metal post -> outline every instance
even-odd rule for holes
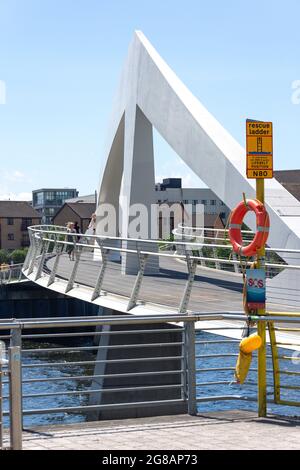
[[[46,255],[48,251],[49,245],[49,241],[45,242],[43,240],[42,245],[42,250],[40,259],[38,265],[38,266],[34,281],[35,280],[36,282],[41,276],[44,263]]]
[[[2,449],[3,445],[3,400],[2,395],[3,397],[2,380],[2,373],[3,375],[2,366],[2,359],[0,354],[0,450]]]
[[[187,353],[187,365],[186,363],[187,371],[187,384],[188,406],[188,413],[193,416],[197,415],[196,387],[196,370],[195,347],[195,325],[193,321],[185,322],[184,328],[185,330],[185,341],[184,341]]]
[[[257,331],[262,340],[262,344],[258,351],[258,413],[259,417],[265,417],[267,413],[266,369],[266,324],[262,321],[258,321]],[[264,179],[256,179],[256,198],[264,204]],[[265,269],[265,245],[257,252],[257,267]],[[258,315],[265,315],[265,308],[261,309],[258,309]]]
[[[62,252],[60,249],[60,244],[59,246],[56,240],[55,242],[54,248],[53,252],[56,248],[56,255],[53,267],[48,280],[47,287],[54,283],[59,261],[60,256]]]
[[[21,327],[17,327],[19,328],[12,328],[10,331],[10,345],[11,347],[15,346],[22,347],[22,338],[21,334],[22,332]]]
[[[188,361],[187,354],[187,346],[186,342],[187,338],[186,335],[185,324],[184,324],[181,338],[182,342],[181,353],[182,357],[181,362],[181,368],[183,372],[182,371],[181,378],[181,398],[185,401],[189,400],[188,399],[188,395],[187,368]]]
[[[82,250],[81,252],[81,247],[79,247],[75,244],[74,243],[75,257],[75,262],[67,285],[65,291],[65,293],[68,293],[73,288],[76,274],[77,272],[81,256]]]
[[[272,355],[273,373],[274,398],[274,400],[276,404],[280,404],[280,369],[278,356],[278,352],[276,340],[276,335],[275,331],[274,324],[273,322],[268,322],[268,326],[270,341]]]
[[[202,267],[206,267],[206,263],[205,260],[201,259],[200,263]],[[199,248],[199,253],[200,257],[204,257],[202,248]]]
[[[221,270],[221,266],[219,261],[215,261],[215,269],[220,270]],[[213,254],[215,259],[219,258],[218,257],[217,248],[214,247],[213,250]]]
[[[11,450],[22,450],[22,398],[21,385],[22,381],[21,376],[21,348],[18,346],[8,347],[9,367],[9,372],[10,376],[9,385],[10,409],[10,434]]]
[[[101,289],[104,278],[104,275],[108,260],[108,256],[109,250],[103,248],[103,241],[99,241],[97,240],[100,247],[102,260],[102,263],[98,277],[96,281],[95,287],[92,296],[91,301],[93,301],[100,296]]]
[[[197,260],[191,260],[190,257],[189,253],[186,252],[186,259],[188,271],[189,273],[188,278],[179,308],[179,313],[185,313],[187,310],[190,297],[192,289],[193,283],[197,265]]]
[[[139,249],[137,247],[137,252],[139,260],[139,270],[137,274],[135,282],[127,308],[127,311],[131,310],[134,306],[135,307],[137,302],[138,296],[142,282],[143,277],[148,256],[149,255],[143,255],[141,254]]]
[[[22,328],[20,327],[16,328],[12,328],[10,331],[10,346],[13,347],[19,347],[20,349],[20,355],[22,351]],[[21,401],[23,400],[22,387],[22,380],[21,381],[21,386],[20,384],[21,390]],[[21,372],[20,370],[21,378],[22,378],[22,361],[20,364]],[[21,409],[22,417],[22,426],[23,424],[23,414],[22,409],[23,411],[23,405]]]
[[[33,237],[34,248],[31,257],[32,255],[32,260],[31,258],[29,266],[28,271],[28,275],[30,275],[33,271],[35,262],[38,256],[39,248],[40,248],[41,240],[37,234],[34,234]]]
[[[24,271],[27,270],[30,261],[33,248],[33,239],[32,232],[30,229],[29,232],[30,244],[29,249],[27,255],[23,264],[23,269]]]
[[[240,269],[238,263],[234,263],[234,269],[235,273],[240,273]],[[234,261],[238,261],[237,258],[236,254],[233,250],[232,254],[232,258]]]
[[[23,276],[22,268],[21,266],[18,278],[19,283],[21,281]]]

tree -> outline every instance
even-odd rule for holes
[[[29,250],[25,249],[15,249],[10,255],[10,260],[15,264],[23,263],[26,257],[27,251]]]
[[[9,255],[7,251],[3,249],[0,249],[0,264],[6,263],[5,264],[9,262]]]

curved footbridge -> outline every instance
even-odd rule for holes
[[[60,253],[55,278],[49,285],[49,280],[57,258],[51,254],[45,262],[41,275],[36,280],[36,269],[27,277],[43,286],[99,305],[125,313],[138,314],[173,313],[183,313],[183,310],[191,312],[204,313],[221,311],[225,312],[241,310],[241,302],[242,282],[241,275],[221,272],[208,268],[197,267],[188,295],[186,291],[189,275],[186,264],[172,254],[161,259],[159,273],[144,273],[139,289],[136,285],[137,275],[128,273],[121,274],[121,261],[114,260],[108,261],[104,269],[102,259],[95,260],[92,252],[81,252],[80,261],[76,268],[75,261],[70,260],[67,253]],[[95,290],[100,270],[104,271],[101,291],[96,297]],[[76,271],[72,286],[67,287],[75,267]]]
[[[30,228],[31,247],[23,267],[23,272],[27,278],[44,287],[92,303],[109,310],[132,315],[191,314],[203,315],[208,314],[226,314],[242,318],[242,294],[243,282],[241,273],[231,271],[238,262],[230,258],[230,253],[219,259],[203,257],[202,248],[215,246],[211,243],[171,242],[125,239],[83,235],[73,236],[72,240],[67,236],[65,227],[43,226]],[[276,312],[287,310],[286,298],[279,291],[277,297],[272,291],[272,298],[267,303],[267,311]],[[287,265],[267,263],[269,273],[281,272]],[[131,257],[133,266],[140,266],[136,269],[128,270],[128,257]],[[297,304],[288,306],[290,311],[300,310]],[[127,256],[125,270],[123,260]],[[236,336],[235,332],[225,334]],[[69,257],[68,250],[73,250]],[[231,320],[226,320],[228,327]]]

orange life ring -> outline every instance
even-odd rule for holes
[[[234,251],[239,254],[248,257],[254,256],[260,248],[261,249],[268,239],[270,223],[268,214],[263,204],[255,199],[253,200],[246,200],[246,205],[244,201],[241,201],[232,212],[229,224],[229,237]],[[254,238],[249,245],[243,246],[241,230],[242,223],[245,216],[248,211],[254,211],[256,215],[257,230]]]

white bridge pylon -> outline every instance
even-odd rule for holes
[[[232,210],[241,199],[244,191],[247,198],[255,198],[255,180],[247,180],[245,173],[245,149],[238,143],[191,93],[159,55],[141,31],[136,31],[133,37],[123,69],[119,86],[115,98],[100,178],[99,196],[97,212],[98,220],[104,215],[103,206],[106,203],[114,205],[120,223],[117,228],[121,237],[128,237],[129,218],[129,207],[136,203],[141,203],[148,207],[155,202],[155,185],[153,139],[152,130],[153,126],[181,158],[212,190]],[[271,247],[300,249],[300,204],[276,179],[266,180],[265,199],[271,222],[271,229],[268,243]],[[125,256],[122,262],[126,272],[130,272],[130,263]],[[249,225],[255,231],[255,221],[250,221]]]

